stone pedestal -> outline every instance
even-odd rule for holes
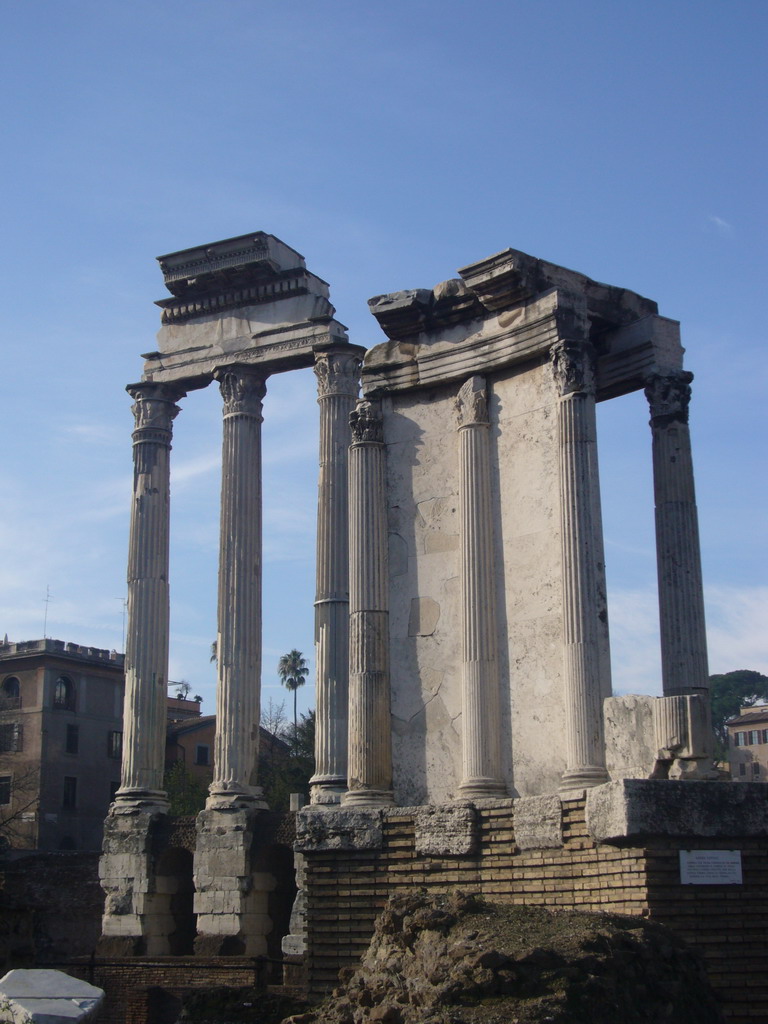
[[[680,371],[651,377],[645,390],[650,406],[653,443],[653,464],[663,692],[666,697],[685,694],[708,694],[708,666],[697,510],[696,506],[688,418],[692,373]]]
[[[459,432],[460,531],[462,636],[463,665],[462,680],[462,734],[463,768],[459,794],[462,799],[483,798],[506,795],[506,788],[501,778],[500,755],[500,709],[496,625],[495,577],[490,477],[489,424],[484,377],[474,376],[460,389],[456,404]]]
[[[610,669],[608,653],[606,591],[596,443],[595,394],[592,347],[585,342],[562,340],[552,350],[553,370],[560,394],[557,407],[559,438],[560,507],[562,556],[564,675],[566,722],[566,766],[560,789],[564,794],[607,782],[605,763],[602,699],[610,694]]]
[[[360,353],[347,347],[317,352],[315,366],[320,414],[320,445],[318,499],[315,622],[316,678],[316,772],[310,781],[312,804],[338,803],[347,786],[349,658],[349,543],[348,512],[348,451],[351,439],[349,420],[359,388]]]
[[[129,543],[126,675],[123,754],[121,786],[116,795],[113,813],[133,813],[138,809],[151,811],[168,809],[163,789],[169,633],[169,516],[170,512],[169,461],[173,419],[180,412],[176,402],[185,392],[165,385],[140,384],[128,388],[134,400],[135,429],[133,435],[134,480]]]
[[[360,401],[351,417],[352,443],[350,451],[350,612],[349,788],[341,800],[345,804],[371,806],[393,803],[390,699],[386,497],[385,486],[385,454],[380,402]]]
[[[217,722],[214,757],[214,775],[206,808],[265,807],[260,788],[256,784],[259,734],[261,667],[261,445],[262,399],[266,391],[263,377],[241,367],[218,374],[224,407],[217,653]]]
[[[194,870],[195,889],[194,908],[197,918],[196,954],[205,956],[236,955],[258,956],[267,954],[267,936],[273,927],[268,912],[269,894],[277,884],[272,874],[252,871],[252,845],[260,811],[252,809],[211,809],[198,814]]]
[[[169,936],[176,926],[166,894],[158,892],[153,844],[154,832],[164,816],[156,813],[136,812],[131,815],[125,813],[107,816],[104,828],[103,852],[99,865],[99,876],[105,899],[99,953],[106,956],[161,956],[170,954]]]

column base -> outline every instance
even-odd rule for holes
[[[347,779],[341,776],[317,775],[310,778],[310,804],[315,805],[338,805],[347,791]]]
[[[489,799],[502,799],[508,796],[507,787],[505,783],[496,779],[483,777],[465,780],[459,785],[457,799],[462,800]]]
[[[573,797],[587,789],[609,782],[609,776],[607,770],[601,766],[584,766],[579,768],[567,769],[563,774],[558,791],[559,795],[566,797]]]
[[[169,809],[167,794],[163,791],[137,787],[131,788],[119,789],[115,795],[114,801],[109,810],[110,816],[118,815],[153,814],[166,814]]]
[[[360,789],[346,791],[341,798],[341,804],[344,806],[367,807],[375,807],[394,806],[394,796],[392,790],[381,790],[372,788]]]
[[[719,781],[719,774],[712,766],[712,757],[708,758],[675,758],[668,769],[667,778],[675,780],[690,781]]]
[[[205,811],[255,811],[268,810],[268,805],[263,796],[263,789],[257,786],[249,787],[237,785],[218,784],[214,782],[209,789],[209,793],[205,807]]]

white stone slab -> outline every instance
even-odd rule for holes
[[[0,981],[0,1003],[8,1002],[9,1020],[16,1024],[61,1024],[91,1020],[104,999],[104,991],[86,982],[59,971],[47,969],[16,969],[7,973]]]

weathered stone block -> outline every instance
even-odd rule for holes
[[[328,809],[309,806],[298,813],[296,821],[297,834],[295,848],[300,851],[313,850],[330,850],[379,849],[382,844],[382,810],[375,808]]]
[[[476,812],[471,803],[458,803],[453,805],[420,807],[414,809],[416,852],[421,855],[432,856],[452,855],[459,856],[473,853],[477,845]]]
[[[516,845],[522,850],[533,849],[556,848],[563,846],[562,829],[562,805],[558,795],[523,797],[514,802],[514,828]]]
[[[768,830],[768,787],[762,784],[733,785],[726,783],[694,781],[624,779],[593,788],[587,792],[586,820],[590,835],[599,842],[652,835],[673,836],[763,836]]]

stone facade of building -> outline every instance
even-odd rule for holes
[[[119,785],[123,729],[122,721],[124,684],[122,654],[50,639],[0,644],[0,813],[0,821],[9,817],[4,836],[12,847],[47,851],[60,850],[100,850],[104,816]]]

